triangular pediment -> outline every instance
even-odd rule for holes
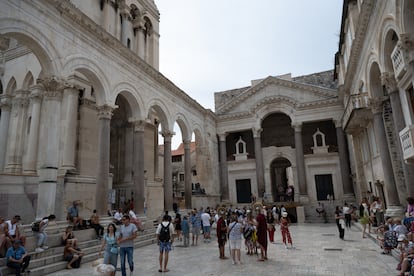
[[[216,102],[222,100],[221,104],[216,105],[216,114],[220,115],[237,113],[250,111],[252,112],[261,106],[275,102],[280,102],[291,106],[298,110],[309,107],[314,106],[333,105],[340,104],[337,91],[336,90],[298,82],[281,78],[270,76],[262,80],[254,82],[252,86],[244,88],[226,91],[219,93],[215,96]]]

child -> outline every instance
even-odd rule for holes
[[[283,212],[282,215],[282,217],[280,221],[280,226],[282,237],[282,239],[286,249],[288,248],[286,242],[286,237],[288,242],[289,243],[291,248],[293,248],[292,240],[289,229],[289,225],[290,223],[288,218],[288,214],[287,212]]]
[[[184,216],[182,221],[181,222],[181,229],[183,237],[184,245],[184,247],[188,247],[189,245],[189,230],[190,230],[189,226],[188,217],[186,216]]]

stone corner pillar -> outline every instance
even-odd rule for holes
[[[1,110],[0,125],[0,172],[4,171],[6,153],[7,145],[7,141],[9,126],[11,107],[11,97],[8,95],[0,95],[0,106]]]

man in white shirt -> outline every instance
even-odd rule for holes
[[[210,242],[211,223],[211,218],[210,214],[206,212],[202,212],[201,216],[202,226],[203,226],[204,242]]]

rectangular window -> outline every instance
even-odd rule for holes
[[[179,175],[179,181],[184,181],[184,175],[185,174],[181,173]]]

